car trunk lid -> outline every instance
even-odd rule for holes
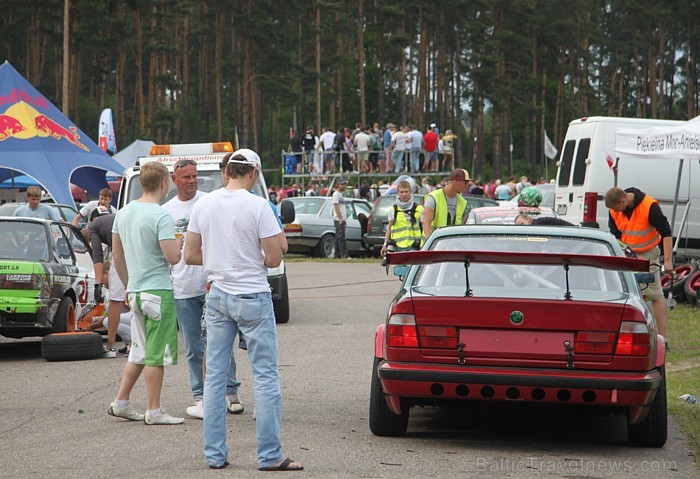
[[[623,317],[624,301],[604,303],[599,302],[512,298],[434,297],[414,296],[412,300],[421,351],[425,356],[440,356],[452,358],[485,358],[515,360],[553,360],[566,362],[570,360],[578,339],[584,339],[583,332],[595,332],[593,340],[614,344]],[[436,339],[442,334],[452,335],[456,340],[456,347],[449,349],[437,347]],[[604,357],[597,355],[587,359],[599,361]],[[588,355],[582,355],[576,360],[585,361]]]

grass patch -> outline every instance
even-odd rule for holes
[[[677,397],[686,394],[691,394],[700,398],[700,310],[687,305],[683,304],[669,312],[668,339],[671,349],[667,356],[667,391],[669,412],[674,415],[683,431],[688,437],[696,462],[700,456],[700,404],[690,404]]]
[[[297,254],[286,254],[284,257],[285,262],[292,263],[312,262],[327,263],[375,263],[378,267],[381,262],[381,258],[367,257],[354,257],[351,259],[332,259],[313,257]]]

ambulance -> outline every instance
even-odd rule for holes
[[[185,160],[193,160],[197,163],[198,183],[198,190],[206,192],[211,192],[222,187],[222,177],[220,167],[220,163],[225,155],[232,152],[233,148],[231,142],[211,143],[156,145],[151,148],[149,156],[139,157],[135,165],[125,171],[121,184],[118,203],[119,208],[140,197],[143,193],[139,179],[140,166],[148,162],[156,161],[166,166],[171,174],[175,164]],[[285,264],[283,260],[277,268],[268,268],[268,279],[271,289],[275,315],[277,323],[288,323],[290,314],[288,284]],[[255,194],[268,199],[268,191],[263,174],[261,172],[253,189]],[[289,209],[282,206],[281,220],[283,224],[294,222],[294,209],[292,204]],[[167,202],[178,193],[175,187],[170,181],[170,188],[163,203]]]
[[[616,129],[646,129],[652,127],[667,127],[681,125],[685,122],[668,120],[608,117],[588,117],[570,121],[557,164],[558,169],[555,187],[555,210],[560,217],[576,225],[598,228],[608,231],[608,210],[604,203],[604,196],[608,189],[616,185],[623,189],[635,187],[657,199],[663,212],[671,224],[676,188],[678,183],[680,158],[674,159],[655,157],[636,158],[626,157],[617,158],[615,154]],[[700,257],[700,164],[697,159],[685,159],[682,165],[680,185],[673,228],[674,237],[679,237],[677,254],[687,257]]]

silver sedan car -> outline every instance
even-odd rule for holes
[[[288,252],[328,258],[334,258],[335,227],[332,216],[332,197],[296,197],[284,199],[293,204],[295,209],[295,222],[283,225],[289,248]],[[362,234],[366,229],[367,221],[371,211],[371,204],[365,200],[350,198],[345,198],[345,204],[347,221],[346,232],[347,249],[350,256],[365,255],[368,250],[362,239]]]

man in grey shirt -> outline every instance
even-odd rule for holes
[[[104,301],[101,282],[105,259],[103,245],[107,245],[111,250],[112,242],[112,230],[115,214],[107,214],[98,217],[88,224],[87,229],[88,235],[92,249],[92,255],[95,277],[95,300],[99,303]],[[113,346],[116,340],[116,334],[120,321],[121,307],[126,298],[125,289],[114,267],[109,267],[109,297],[107,339],[107,348],[103,357],[110,358],[116,357],[116,351]]]

